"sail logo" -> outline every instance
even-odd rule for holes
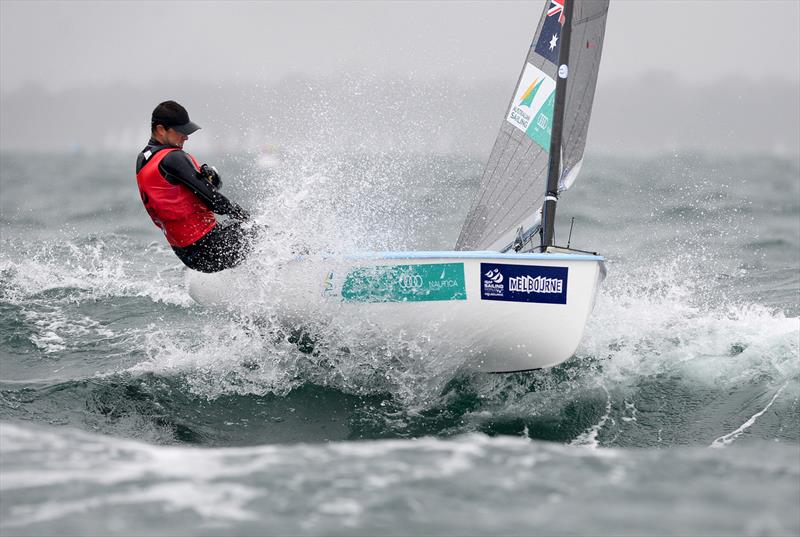
[[[559,267],[519,264],[521,265],[486,263],[481,263],[481,272],[483,277],[481,283],[481,299],[485,300],[563,304],[567,304],[568,267]]]
[[[556,84],[554,79],[530,63],[526,64],[509,111],[507,115],[507,121],[523,132],[545,150],[549,150],[553,110]]]
[[[334,284],[334,271],[329,271],[326,276],[323,283],[323,287],[322,296],[335,296],[336,294]]]
[[[504,276],[498,268],[494,268],[485,272],[481,290],[482,294],[488,294],[492,296],[502,296],[504,289],[503,280],[504,282]],[[483,272],[483,263],[481,271]]]
[[[532,101],[542,84],[543,79],[535,79],[530,85],[522,97],[519,104],[520,107],[524,106],[530,108]]]
[[[493,282],[493,283],[498,284],[502,283],[504,278],[498,269],[494,269],[486,273],[485,272],[485,277]]]

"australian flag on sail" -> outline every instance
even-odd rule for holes
[[[549,0],[549,5],[546,12],[546,16],[538,39],[535,46],[535,52],[557,65],[559,57],[561,32],[564,21],[564,4],[565,0]]]

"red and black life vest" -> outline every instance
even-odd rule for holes
[[[159,172],[159,164],[163,158],[176,148],[169,148],[157,152],[140,170],[136,176],[141,198],[147,211],[155,225],[162,230],[171,246],[184,247],[191,245],[204,236],[216,226],[217,222],[213,212],[184,184],[172,184]],[[189,156],[197,169],[199,165],[193,156]]]

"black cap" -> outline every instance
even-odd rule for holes
[[[190,121],[188,113],[184,107],[174,101],[166,101],[159,104],[154,110],[152,114],[151,123],[153,127],[160,124],[178,131],[187,136],[202,128],[200,126]]]

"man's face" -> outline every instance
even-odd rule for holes
[[[159,124],[156,128],[156,132],[159,136],[156,137],[159,142],[182,149],[185,142],[188,138],[188,136],[172,128],[167,128]]]
[[[172,128],[168,128],[166,131],[166,135],[168,144],[183,149],[184,142],[188,140],[188,136]]]

